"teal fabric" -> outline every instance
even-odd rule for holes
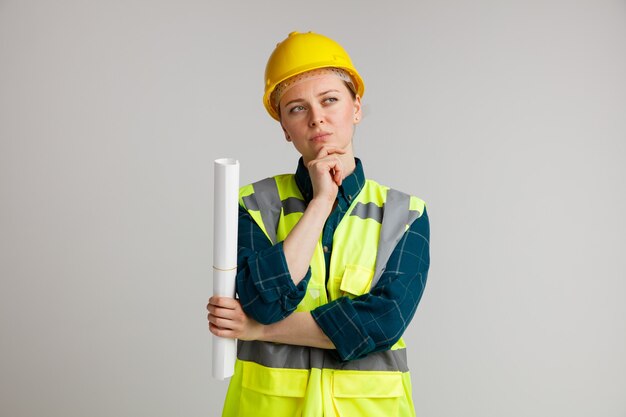
[[[430,262],[429,251],[429,221],[426,209],[420,218],[414,221],[394,250],[379,281],[369,293],[352,299],[344,297],[313,310],[312,315],[325,334],[333,341],[339,358],[344,361],[361,358],[372,352],[390,349],[402,335],[414,315],[425,288]],[[273,245],[246,211],[240,208],[239,226],[237,292],[245,312],[259,322],[268,324],[279,321],[293,312],[306,293],[306,287],[310,278],[310,268],[303,280],[296,286],[291,279],[281,243]],[[322,233],[322,243],[326,247],[325,258],[328,272],[333,248],[333,234],[354,198],[358,195],[365,183],[365,177],[361,161],[355,157],[356,166],[355,171],[344,179],[337,196],[338,204],[327,220]],[[300,158],[295,176],[296,182],[307,204],[314,197],[311,180],[307,170]]]

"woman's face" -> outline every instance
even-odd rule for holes
[[[359,97],[354,98],[343,80],[331,74],[304,80],[289,88],[282,97],[279,104],[281,121],[287,140],[292,142],[303,157],[305,163],[314,159],[322,147],[329,146],[341,148],[352,154],[351,143],[355,125],[361,119],[361,105]]]

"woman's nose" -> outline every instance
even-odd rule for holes
[[[311,109],[310,114],[309,126],[312,127],[318,126],[324,123],[324,120],[322,114],[320,110],[317,110]]]

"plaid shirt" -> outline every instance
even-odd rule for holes
[[[423,293],[430,263],[429,252],[429,222],[425,208],[424,213],[412,224],[395,248],[378,283],[366,294],[354,298],[342,297],[317,308],[311,312],[318,325],[334,344],[340,358],[345,361],[361,358],[369,353],[388,349],[395,344],[402,335],[412,318]],[[237,291],[244,311],[256,320],[265,324],[277,322],[292,313],[304,296],[311,273],[311,268],[297,286],[292,281],[284,254],[282,241],[274,246],[247,212],[240,206],[239,221]],[[325,249],[326,270],[328,274],[332,249],[334,232],[350,205],[351,201],[363,188],[365,179],[361,161],[355,158],[356,164],[355,171],[343,180],[337,196],[338,204],[325,223],[322,235],[322,243]],[[307,203],[313,198],[313,191],[310,177],[300,158],[295,177],[296,183]]]

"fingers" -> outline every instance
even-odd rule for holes
[[[241,337],[245,328],[246,319],[245,315],[241,314],[233,313],[233,310],[220,308],[210,305],[210,311],[215,310],[216,314],[210,312],[207,317],[208,319],[210,332],[216,336],[220,337],[236,339]],[[234,317],[223,317],[219,314],[224,314],[227,316],[234,314]]]
[[[211,321],[211,318],[218,319],[216,318],[231,320],[236,319],[236,314],[231,310],[219,308],[213,307],[215,306],[210,306],[208,309],[209,313],[207,315],[208,320]]]
[[[344,175],[344,170],[342,162],[339,155],[346,152],[343,149],[329,147],[327,148],[322,148],[315,159],[308,162],[307,166],[311,179],[315,198],[320,198],[331,203],[335,201],[338,189],[342,182]]]
[[[240,318],[244,315],[243,310],[239,301],[235,299],[227,297],[220,297],[214,296],[209,299],[209,302],[206,307],[210,315],[212,315],[223,318],[232,319]]]
[[[336,153],[339,154],[345,154],[346,150],[344,149],[332,146],[323,146],[319,151],[316,157],[316,159],[320,159],[325,157]]]
[[[333,179],[337,186],[340,186],[342,182],[343,176],[340,170],[335,170],[334,173]]]
[[[240,319],[243,313],[237,310],[227,309],[219,307],[210,304],[206,307],[209,313],[207,317],[213,316],[219,318],[227,319],[231,320]]]
[[[340,186],[342,182],[344,175],[345,170],[343,164],[343,163],[340,158],[337,158],[338,164],[338,170],[336,167],[334,170],[334,176],[333,178],[338,187],[339,186]]]
[[[222,297],[214,296],[209,299],[207,306],[208,313],[207,318],[209,322],[209,328],[213,334],[223,337],[229,337],[228,335],[224,336],[224,331],[239,331],[243,326],[246,316],[242,309],[238,300],[228,297]]]
[[[338,157],[334,157],[333,160],[329,161],[329,165],[331,177],[333,181],[337,186],[341,185],[344,175],[344,170],[342,161]]]
[[[313,168],[318,170],[322,173],[330,172],[334,182],[339,186],[342,182],[344,171],[343,163],[339,157],[332,152],[327,152],[327,150],[334,150],[341,151],[335,153],[341,154],[345,153],[345,150],[338,148],[322,148],[315,159],[311,161],[306,165],[309,170]]]
[[[227,297],[211,297],[207,306],[208,313],[207,317],[209,324],[208,326],[211,333],[219,337],[247,340],[256,340],[262,336],[263,326],[245,314],[238,300]]]
[[[242,323],[239,321],[220,317],[212,314],[208,314],[207,319],[208,317],[209,326],[213,325],[214,326],[220,329],[231,330],[237,330],[242,327]]]
[[[209,304],[207,305],[207,309],[209,305],[214,305],[219,307],[231,309],[235,309],[240,306],[239,301],[235,299],[230,297],[213,296],[209,298]]]
[[[229,329],[224,329],[217,326],[211,323],[209,323],[209,328],[210,332],[216,336],[226,338],[236,339],[237,337],[237,332]]]
[[[320,150],[323,151],[327,151],[325,152],[329,155],[334,153],[345,154],[346,152],[346,150],[345,149],[334,146],[325,146]]]

